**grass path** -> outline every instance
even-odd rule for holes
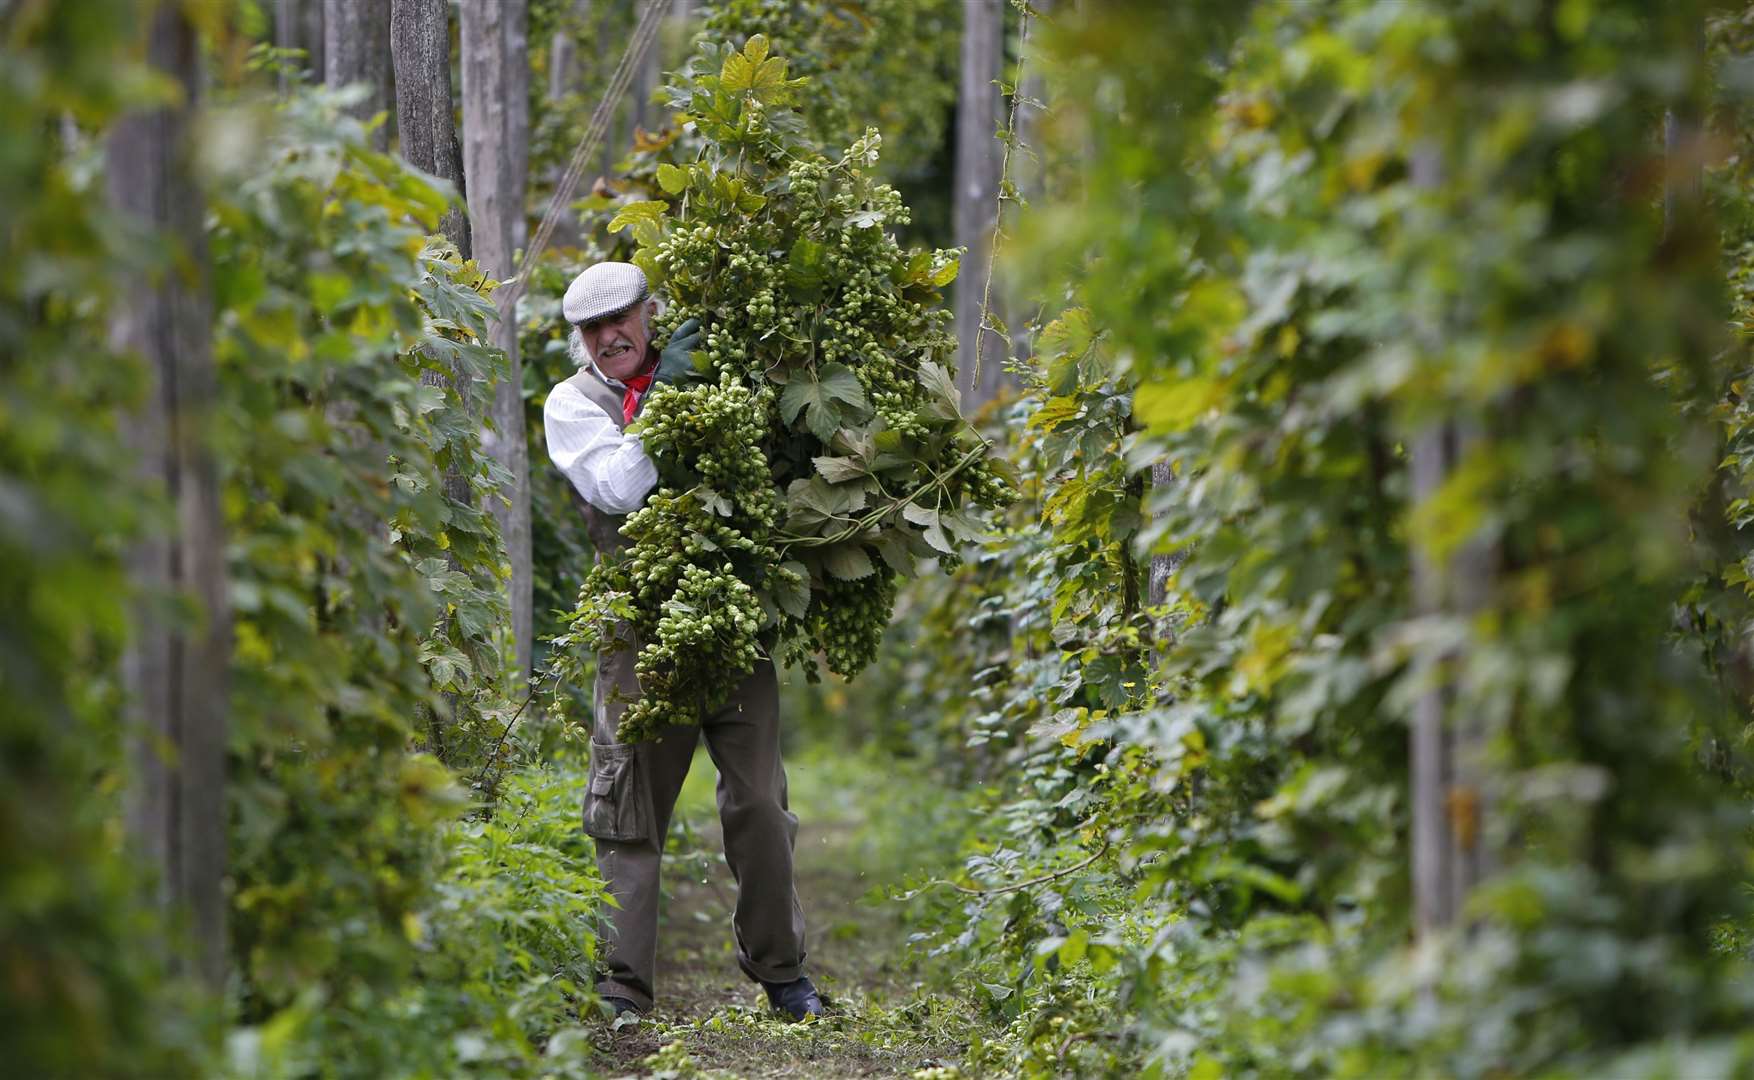
[[[907,827],[883,804],[894,788],[819,759],[788,763],[795,810],[801,818],[797,847],[797,883],[808,924],[809,972],[831,1006],[828,1018],[792,1025],[768,1013],[760,987],[743,976],[734,959],[730,925],[734,885],[723,862],[712,794],[715,773],[704,752],[698,754],[679,805],[672,843],[684,849],[665,858],[666,905],[661,916],[656,1009],[646,1020],[605,1033],[606,1070],[611,1076],[707,1077],[894,1077],[953,1062],[960,1057],[975,1018],[953,1000],[928,992],[926,959],[910,949],[901,912],[893,902],[872,898],[874,884],[886,884],[922,867],[909,865],[922,854],[901,832]]]

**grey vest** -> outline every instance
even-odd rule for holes
[[[626,519],[626,515],[613,515],[603,512],[586,501],[574,485],[568,482],[567,487],[584,517],[588,536],[598,553],[611,553],[633,545],[632,541],[621,535],[619,530]],[[623,417],[622,392],[608,385],[587,366],[565,381],[583,394],[587,399],[604,410],[620,430],[625,430],[626,422]]]

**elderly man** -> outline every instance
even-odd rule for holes
[[[798,819],[788,810],[786,776],[781,762],[776,673],[765,659],[739,685],[724,708],[692,725],[673,726],[649,743],[621,744],[615,740],[621,714],[639,696],[635,643],[599,656],[595,686],[591,770],[583,811],[585,832],[596,840],[599,868],[620,906],[612,912],[605,976],[596,989],[616,1015],[653,1006],[660,859],[672,811],[702,733],[718,773],[717,798],[727,860],[738,887],[733,923],[739,965],[748,976],[762,984],[773,1006],[798,1020],[823,1013],[822,1000],[804,972],[804,919],[793,881],[793,849]],[[689,355],[700,336],[694,320],[679,327],[661,353],[649,341],[655,307],[643,271],[629,263],[605,262],[589,267],[572,282],[562,303],[579,372],[553,388],[543,409],[548,455],[573,486],[593,544],[605,555],[631,543],[618,533],[625,515],[639,508],[658,479],[638,437],[625,432],[653,382],[681,382],[695,374]]]

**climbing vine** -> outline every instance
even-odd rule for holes
[[[946,116],[956,6],[946,0],[719,0],[699,55],[668,92],[672,120],[631,148],[625,177],[580,199],[585,228],[523,283],[529,401],[571,372],[556,298],[582,258],[638,258],[673,301],[663,326],[703,319],[702,382],[654,393],[641,420],[663,487],[628,530],[650,558],[606,563],[575,626],[645,618],[650,639],[730,670],[782,642],[862,681],[797,690],[820,729],[933,781],[904,819],[942,829],[972,803],[958,853],[894,888],[940,1000],[843,1011],[834,1029],[961,1049],[920,1076],[1737,1076],[1754,1057],[1746,1026],[1751,471],[1750,13],[1691,1],[1105,0],[1018,9],[1024,58],[1051,88],[1039,146],[1019,146],[1020,73],[1002,140],[1041,155],[1049,189],[1024,208],[1006,170],[1004,258],[1034,282],[1042,315],[1012,336],[1022,393],[989,415],[1008,470],[958,414],[938,293],[954,275],[954,253],[906,249],[910,199],[888,185],[933,158]],[[122,432],[146,380],[105,331],[117,285],[179,265],[105,214],[104,135],[118,113],[166,89],[138,68],[137,4],[14,4],[0,15],[0,195],[11,257],[0,265],[0,689],[0,1043],[28,1075],[585,1076],[592,1068],[592,966],[604,893],[575,820],[580,772],[560,725],[504,677],[503,557],[487,506],[505,479],[480,452],[481,409],[502,361],[484,342],[496,284],[432,235],[449,192],[377,151],[337,95],[277,81],[256,8],[199,8],[216,67],[198,136],[220,407],[197,426],[220,466],[232,619],[228,1020],[171,970],[179,927],[157,915],[122,828],[126,729],[121,670],[137,596],[122,559],[134,541],[176,527],[164,495],[133,484]],[[1480,864],[1454,924],[1417,919],[1409,733],[1432,708],[1478,727],[1469,773],[1446,781],[1440,832]],[[590,562],[563,479],[543,473],[536,494],[549,623],[574,704],[595,641],[566,622]],[[632,6],[538,3],[535,35],[599,33]],[[765,1038],[760,1019],[732,1007],[693,1034]],[[580,119],[563,95],[543,116],[554,161]],[[677,1043],[648,1067],[695,1068]]]
[[[958,895],[944,892],[946,939],[968,955],[1007,1038],[971,1048],[970,1065],[1016,1076],[1154,1066],[1174,1075],[1599,1074],[1698,1069],[1738,1049],[1722,920],[1740,909],[1736,790],[1745,702],[1730,645],[1715,687],[1695,643],[1671,633],[1696,576],[1746,548],[1711,525],[1715,440],[1699,421],[1744,360],[1724,327],[1723,265],[1700,206],[1663,198],[1663,116],[1700,116],[1705,72],[1691,51],[1700,14],[1604,3],[1537,10],[1514,5],[1113,4],[1058,15],[1051,37],[1056,130],[1071,134],[1089,162],[1075,201],[1049,201],[1031,255],[1076,292],[1035,366],[1020,453],[1036,461],[1055,437],[1089,438],[1071,468],[1025,470],[1036,516],[962,571],[964,584],[910,641],[949,679],[973,678],[974,703],[897,658],[901,700],[942,702],[961,768],[1004,780]],[[1465,911],[1469,929],[1411,950],[1408,728],[1415,703],[1441,678],[1465,715],[1487,718],[1488,788],[1457,792],[1449,822],[1495,859]],[[1489,551],[1487,584],[1473,616],[1424,613],[1411,592],[1412,564],[1471,546]],[[1427,497],[1413,490],[1408,447],[1438,422],[1473,433],[1452,474]],[[1184,555],[1165,608],[1128,619],[1129,562],[1157,551]],[[1166,459],[1172,478],[1141,504],[1136,472]],[[1053,872],[1101,855],[1105,826],[1125,851],[1063,880]],[[1057,586],[1108,537],[1121,542],[1086,565],[1090,590]],[[1685,999],[1627,1012],[1671,980],[1689,986]]]
[[[164,508],[134,482],[119,421],[145,391],[146,375],[132,359],[113,354],[101,314],[129,277],[153,268],[112,229],[94,173],[92,138],[128,106],[146,77],[133,53],[134,5],[118,2],[43,7],[29,23],[0,15],[0,90],[8,104],[0,124],[0,188],[7,258],[0,261],[0,601],[7,612],[0,628],[0,904],[0,1037],[10,1069],[22,1075],[108,1077],[191,1074],[209,1065],[203,1018],[171,981],[165,955],[137,944],[165,939],[174,929],[138,904],[146,883],[138,868],[118,858],[123,736],[116,664],[127,639],[132,592],[122,558],[125,542],[159,522]]]
[[[823,146],[847,146],[873,126],[885,133],[886,153],[876,168],[889,180],[920,170],[940,148],[956,95],[958,5],[950,0],[707,0],[698,38],[705,42],[741,42],[758,33],[768,40],[774,54],[788,57],[792,76],[807,79],[811,90],[796,103],[807,130]]]

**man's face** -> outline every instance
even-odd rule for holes
[[[582,323],[579,327],[585,345],[600,373],[622,382],[639,373],[646,363],[651,319],[655,304],[648,302],[635,305],[620,314]]]

